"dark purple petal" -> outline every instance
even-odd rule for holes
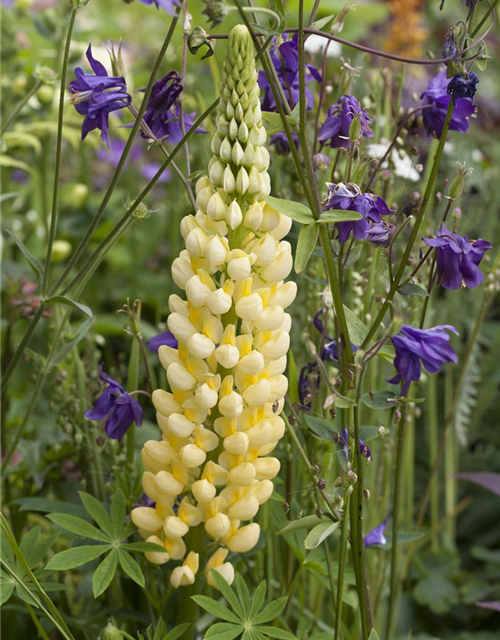
[[[147,346],[150,351],[154,353],[158,353],[159,347],[165,345],[172,348],[177,349],[178,347],[178,342],[174,335],[170,331],[166,331],[166,332],[159,334],[146,342]]]
[[[98,399],[93,409],[86,411],[84,415],[88,420],[102,420],[106,418],[114,408],[114,399],[117,391],[111,386],[106,388]]]
[[[496,473],[480,472],[470,472],[468,473],[461,473],[457,474],[458,479],[468,480],[500,496],[500,474]]]
[[[388,518],[386,517],[382,523],[374,528],[364,536],[363,542],[365,547],[368,547],[376,545],[384,545],[387,541],[384,534],[388,523]]]

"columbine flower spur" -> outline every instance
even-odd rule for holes
[[[186,301],[174,293],[169,300],[168,328],[178,342],[177,348],[163,344],[158,351],[171,391],[157,389],[152,395],[163,440],[146,442],[142,451],[144,492],[157,505],[133,509],[132,518],[143,537],[164,547],[165,552],[147,553],[148,560],[159,564],[186,556],[184,538],[192,527],[203,526],[207,534],[220,545],[207,564],[207,578],[212,585],[210,569],[217,571],[231,584],[235,573],[226,559],[228,551],[244,553],[256,546],[261,528],[253,519],[274,490],[272,481],[281,467],[278,459],[270,455],[284,433],[285,423],[280,416],[288,384],[285,373],[291,318],[285,311],[296,296],[296,283],[284,281],[292,269],[291,245],[284,240],[292,221],[266,204],[263,198],[270,193],[269,155],[264,145],[267,136],[262,122],[252,39],[245,26],[237,26],[231,32],[223,70],[224,74],[208,177],[199,178],[196,187],[197,213],[184,218],[180,226],[186,247],[172,265],[172,279],[186,293]],[[191,549],[183,564],[170,575],[174,587],[192,584],[199,566],[198,549]]]

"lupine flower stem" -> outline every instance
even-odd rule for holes
[[[165,39],[156,60],[147,85],[142,102],[132,129],[109,186],[97,211],[84,235],[71,257],[63,272],[51,289],[50,295],[54,294],[69,275],[88,245],[96,228],[105,212],[106,208],[117,185],[136,136],[140,129],[142,119],[144,115],[149,98],[160,67],[176,27],[179,16],[174,16],[171,21],[170,26]]]
[[[415,242],[418,236],[422,222],[426,212],[437,177],[439,167],[453,111],[453,100],[450,100],[443,129],[434,158],[430,175],[422,201],[409,239],[395,276],[385,300],[381,307],[377,316],[373,322],[361,347],[362,349],[366,349],[383,320],[403,277],[406,268]]]
[[[129,360],[127,384],[128,391],[130,392],[138,388],[139,380],[140,346],[139,341],[135,336],[132,339],[131,351]],[[126,443],[127,459],[129,464],[133,464],[134,460],[135,446],[135,429],[131,428],[127,429]]]
[[[66,83],[72,34],[78,9],[78,4],[74,4],[71,10],[65,44],[61,73],[61,77],[59,101],[57,133],[56,146],[56,155],[54,169],[54,179],[52,207],[45,265],[42,280],[42,296],[45,296],[48,287],[53,244],[57,228],[59,200],[59,180],[62,149],[62,139],[66,90]]]
[[[398,586],[398,537],[401,483],[401,475],[403,456],[404,435],[406,419],[406,408],[407,404],[403,403],[401,411],[401,418],[398,425],[397,443],[395,465],[393,487],[392,531],[390,581],[390,588],[388,604],[388,610],[385,633],[385,640],[390,640],[394,624],[395,602]]]
[[[336,592],[337,598],[335,624],[335,633],[334,640],[340,640],[341,636],[342,608],[343,604],[344,586],[345,569],[347,557],[347,545],[349,524],[348,512],[349,514],[349,503],[350,497],[346,491],[344,499],[344,511],[341,523],[341,532],[339,552],[339,559],[337,581],[337,590]]]
[[[6,118],[2,126],[0,133],[0,138],[5,133],[16,120],[19,115],[24,107],[30,99],[38,90],[41,87],[42,83],[40,79],[36,79],[32,87],[26,94],[19,102],[16,106],[12,113]]]

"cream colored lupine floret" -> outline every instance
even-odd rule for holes
[[[172,279],[185,294],[169,296],[168,328],[179,343],[177,348],[161,346],[158,355],[171,391],[156,390],[152,397],[163,439],[146,442],[140,455],[144,466],[143,490],[156,503],[156,507],[137,507],[131,515],[142,536],[166,549],[146,553],[147,560],[160,565],[183,558],[186,553],[184,538],[191,528],[203,526],[207,534],[222,545],[207,562],[205,572],[209,585],[216,586],[211,571],[216,570],[230,585],[235,577],[232,564],[226,561],[228,552],[245,553],[257,544],[261,528],[253,519],[272,493],[273,479],[280,470],[279,458],[270,455],[284,434],[285,424],[280,415],[289,383],[285,375],[291,318],[285,310],[293,302],[297,289],[295,282],[283,282],[292,269],[291,245],[284,239],[293,222],[266,203],[265,198],[270,192],[269,153],[265,147],[266,133],[262,120],[253,44],[247,29],[241,25],[232,30],[224,63],[221,95],[208,174],[196,182],[196,211],[181,220],[181,233],[186,246],[172,264]],[[171,574],[171,583],[175,588],[194,583],[200,559],[195,548]]]

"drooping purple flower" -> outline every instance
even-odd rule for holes
[[[458,359],[455,352],[449,343],[450,337],[447,331],[451,331],[458,335],[456,329],[450,325],[439,325],[426,330],[415,328],[404,324],[399,334],[391,338],[396,354],[394,361],[394,366],[397,371],[397,375],[387,381],[392,384],[403,382],[402,396],[406,394],[412,381],[419,381],[421,374],[421,362],[429,373],[437,373],[445,363],[450,362],[456,363]]]
[[[469,241],[467,237],[458,235],[448,230],[443,222],[435,238],[422,238],[428,246],[436,247],[437,253],[437,260],[438,276],[443,288],[455,290],[463,286],[469,288],[475,288],[483,282],[484,276],[479,267],[485,252],[492,248],[491,244],[483,240]]]
[[[128,107],[131,101],[131,97],[127,92],[126,82],[123,77],[108,76],[106,69],[101,63],[93,58],[92,54],[91,45],[88,46],[86,56],[95,75],[87,74],[78,66],[75,70],[76,79],[70,83],[71,100],[78,113],[85,116],[82,126],[82,141],[90,131],[98,128],[101,132],[101,138],[106,145],[110,146],[108,133],[109,121],[109,113]]]
[[[479,81],[478,77],[474,72],[470,71],[465,77],[458,73],[453,76],[450,81],[447,88],[447,92],[455,101],[460,98],[473,98],[476,92]]]
[[[355,116],[360,116],[361,134],[368,138],[372,138],[374,134],[369,125],[371,119],[361,107],[358,101],[354,96],[348,94],[341,97],[338,102],[330,107],[328,111],[328,116],[321,126],[318,138],[322,145],[329,143],[332,148],[344,148],[349,149],[351,145],[349,134],[351,124]]]
[[[446,71],[441,71],[430,81],[427,90],[420,95],[424,105],[431,107],[423,110],[423,119],[424,125],[429,134],[433,134],[437,137],[441,136],[445,121],[447,112],[451,97],[448,93],[448,86],[451,80],[446,77]],[[468,130],[469,126],[468,118],[474,113],[475,107],[471,97],[459,97],[455,101],[449,128],[464,133]]]
[[[348,430],[343,428],[341,438],[341,442],[345,456],[349,461],[348,433]],[[359,442],[360,452],[362,456],[364,456],[368,461],[371,460],[371,451],[364,441],[360,437]]]
[[[299,376],[298,387],[300,403],[307,408],[307,403],[306,401],[307,397],[316,393],[319,388],[320,382],[320,376],[318,366],[316,363],[310,363],[302,367]]]
[[[285,38],[280,46],[276,48],[276,38],[274,39],[270,54],[275,69],[289,106],[293,109],[299,101],[299,69],[298,46],[298,35],[296,32],[290,39]],[[258,84],[263,91],[262,100],[262,109],[265,111],[277,111],[276,102],[266,75],[264,71],[259,71]],[[314,66],[307,64],[305,70],[305,77],[306,85],[310,83],[314,80],[321,83],[321,76]],[[313,109],[314,99],[311,91],[307,85],[305,90],[306,98],[306,105],[308,110]]]
[[[165,345],[174,349],[178,349],[178,342],[174,335],[170,331],[166,331],[155,336],[147,341],[147,346],[150,351],[154,353],[158,353],[159,347]]]
[[[140,405],[131,395],[126,392],[120,384],[103,371],[103,363],[99,368],[99,374],[101,379],[109,385],[98,398],[94,408],[85,412],[85,417],[90,420],[106,420],[105,427],[106,433],[109,438],[114,439],[121,440],[134,421],[139,428],[142,423],[143,411]]]
[[[179,101],[183,88],[180,75],[175,71],[171,71],[165,76],[154,83],[144,116],[144,120],[156,138],[176,145],[183,137],[183,128],[181,122],[181,111]],[[182,113],[183,123],[185,132],[192,128],[196,116],[195,113],[188,114]],[[197,128],[195,132],[206,133],[205,129]],[[147,138],[146,134],[142,132],[143,137]]]
[[[275,150],[277,154],[283,156],[287,156],[290,154],[291,150],[286,134],[284,132],[280,132],[273,135],[270,140],[270,143],[274,145]],[[299,139],[296,134],[292,133],[292,138],[297,149],[299,145]]]
[[[326,183],[329,190],[327,198],[323,206],[323,210],[338,209],[356,211],[362,215],[362,219],[354,221],[337,223],[339,238],[341,244],[346,242],[352,233],[355,238],[360,240],[367,239],[370,228],[370,222],[375,223],[381,222],[381,216],[389,214],[393,212],[381,197],[370,193],[362,193],[357,185],[350,184],[346,186],[342,183],[335,184],[331,183]]]
[[[381,524],[380,524],[373,529],[364,536],[363,541],[365,547],[368,547],[376,545],[385,545],[387,541],[385,534],[385,530],[387,526],[388,522],[388,518],[386,517]]]
[[[170,15],[174,16],[177,14],[177,10],[181,4],[179,0],[139,0],[144,4],[149,5],[154,4],[158,10],[160,8]]]
[[[328,362],[338,362],[339,356],[339,352],[342,353],[342,344],[337,344],[337,340],[326,333],[326,329],[323,321],[323,317],[326,311],[326,307],[322,307],[315,315],[313,321],[314,326],[323,337],[323,345],[320,356],[323,361]],[[357,349],[355,345],[351,343],[352,352],[356,352]]]
[[[396,226],[386,222],[386,220],[373,224],[367,233],[367,240],[372,244],[383,247],[387,247],[390,243],[396,231]]]

